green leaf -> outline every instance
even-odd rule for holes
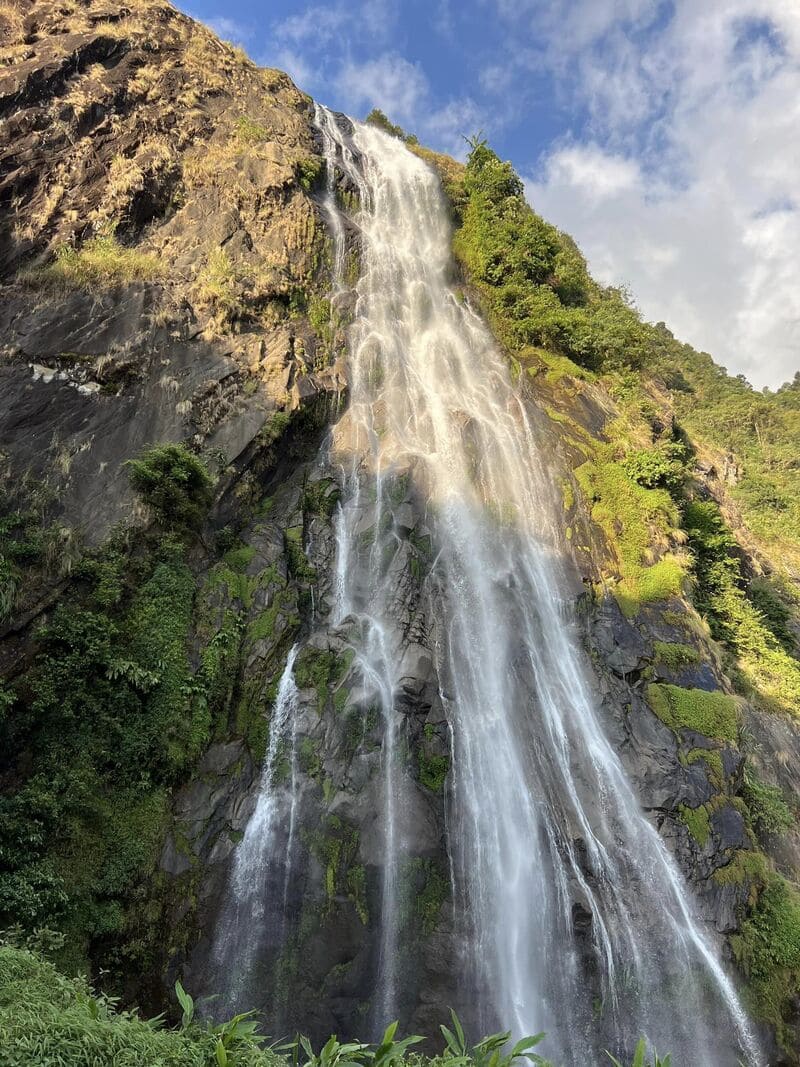
[[[540,1043],[545,1038],[545,1031],[536,1035],[525,1037],[518,1041],[514,1046],[510,1055],[512,1060],[522,1055],[529,1049]]]
[[[227,1052],[222,1042],[218,1041],[215,1047],[215,1057],[219,1066],[220,1067],[228,1067],[229,1059]]]
[[[178,1000],[183,1012],[181,1023],[182,1029],[186,1029],[192,1022],[194,1015],[194,1003],[193,998],[185,991],[179,979],[175,984],[175,992]]]

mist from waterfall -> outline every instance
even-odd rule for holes
[[[696,906],[671,856],[639,804],[601,721],[589,666],[578,635],[560,527],[560,506],[531,415],[513,385],[505,360],[479,317],[453,292],[450,213],[435,172],[396,138],[317,108],[329,179],[325,207],[334,247],[335,298],[345,287],[346,225],[335,191],[338,176],[359,194],[350,222],[359,233],[361,268],[348,342],[350,408],[333,442],[344,471],[344,491],[337,521],[337,619],[357,619],[361,637],[355,650],[361,672],[378,694],[383,725],[381,813],[386,851],[381,899],[378,1007],[385,1022],[395,1014],[400,994],[398,872],[403,863],[408,792],[413,786],[397,743],[401,716],[394,702],[407,635],[398,626],[386,561],[399,522],[390,487],[398,475],[410,477],[425,500],[434,564],[427,583],[436,607],[435,649],[440,690],[452,735],[447,824],[462,982],[476,991],[475,1025],[512,1028],[517,1035],[547,1030],[546,1054],[558,1063],[601,1062],[603,1047],[630,1048],[642,1034],[680,1063],[727,1067],[741,1057],[754,1065],[763,1061],[716,947],[693,916]],[[364,510],[375,533],[364,561]]]

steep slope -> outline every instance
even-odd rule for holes
[[[0,441],[3,469],[3,515],[0,530],[0,661],[4,677],[2,922],[69,929],[65,959],[75,968],[94,960],[157,990],[170,942],[159,925],[161,890],[154,876],[167,825],[171,791],[198,771],[197,761],[251,768],[240,734],[252,720],[257,760],[262,709],[234,712],[239,681],[223,669],[244,638],[236,612],[223,619],[216,602],[226,588],[244,597],[252,549],[241,550],[236,533],[278,480],[297,510],[303,463],[342,396],[334,336],[316,294],[325,242],[317,208],[307,194],[321,163],[314,153],[311,103],[281,73],[261,70],[166,3],[42,3],[2,9],[6,36],[0,90],[3,123],[0,148],[0,258],[3,276]],[[283,627],[299,621],[286,587],[289,576],[281,534],[262,531],[264,551],[252,598],[261,609],[274,604],[275,652]],[[138,473],[124,464],[150,447],[180,442],[180,447],[153,452]],[[208,750],[209,742],[234,736],[234,747]],[[265,657],[266,680],[282,667]],[[198,586],[211,602],[201,614]]]
[[[344,342],[358,337],[360,255],[358,161],[323,153],[312,104],[279,72],[263,71],[165,3],[41,3],[0,10],[6,72],[0,78],[3,301],[0,424],[4,494],[0,540],[0,705],[3,709],[1,922],[63,930],[62,964],[108,968],[112,986],[159,1009],[177,973],[195,990],[266,1009],[270,1028],[298,1026],[318,1037],[374,1029],[391,1007],[406,1025],[433,1034],[459,986],[466,1016],[481,992],[461,980],[463,936],[452,894],[453,753],[448,710],[455,684],[436,675],[447,589],[438,585],[437,525],[423,481],[400,463],[375,490],[368,459],[351,469],[359,411],[338,420],[329,447],[319,445],[345,400]],[[563,610],[578,604],[604,725],[643,806],[697,894],[699,914],[744,970],[755,1015],[776,1030],[782,1049],[769,1062],[797,1062],[796,1003],[800,970],[799,835],[795,818],[798,688],[797,388],[758,396],[591,281],[576,246],[529,211],[513,171],[477,142],[466,168],[416,147],[439,171],[452,208],[461,297],[481,307],[511,363],[518,402],[563,493],[563,519],[551,533],[563,562]],[[365,670],[362,606],[379,588],[398,634],[387,694]],[[402,865],[386,842],[387,755],[392,745],[403,790]],[[387,448],[383,370],[355,365],[351,370]],[[592,973],[592,909],[574,905],[571,930]],[[246,879],[235,872],[258,819],[271,837]],[[255,876],[266,880],[263,894],[241,895]],[[276,796],[276,814],[264,815],[265,784]],[[394,736],[382,698],[404,722]],[[513,522],[499,509],[498,540]],[[386,929],[388,884],[396,927]],[[615,1027],[599,1003],[596,1026]],[[385,1000],[387,966],[397,995]],[[342,554],[344,521],[353,553]]]

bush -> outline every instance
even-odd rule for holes
[[[131,486],[155,515],[158,521],[166,528],[180,530],[195,529],[200,525],[211,503],[213,496],[213,479],[200,459],[180,444],[164,444],[147,449],[136,459],[127,461]]]
[[[753,828],[760,838],[782,834],[794,825],[794,817],[783,797],[782,791],[761,781],[751,767],[745,766],[741,795],[748,807]]]
[[[674,497],[680,493],[686,480],[686,471],[687,451],[686,447],[675,442],[671,442],[656,449],[634,451],[625,456],[621,464],[630,478],[647,489],[664,488]]]
[[[731,941],[735,956],[748,978],[755,1009],[758,1016],[775,1025],[785,1048],[793,1045],[793,1038],[783,1020],[792,999],[800,993],[800,894],[780,876],[772,875],[769,883],[762,893],[754,910]]]
[[[748,598],[746,584],[741,567],[739,546],[728,529],[717,506],[707,501],[691,501],[684,508],[684,523],[694,561],[693,570],[696,585],[695,602],[699,610],[706,614],[713,637],[726,643],[736,659],[733,677],[740,690],[768,709],[797,714],[800,707],[800,665],[780,638],[780,620],[773,601],[766,607],[778,624],[778,636],[767,625],[767,619]],[[758,590],[753,598],[758,603]]]
[[[120,1010],[115,999],[94,992],[83,978],[65,978],[51,964],[27,949],[4,947],[0,949],[0,1029],[3,1063],[42,1067],[77,1067],[85,1064],[94,1067],[143,1067],[148,1064],[163,1067],[206,1067],[225,1063],[239,1067],[285,1067],[286,1061],[270,1051],[259,1049],[260,1039],[246,1026],[235,1026],[235,1020],[216,1028],[195,1023],[179,1031],[164,1028],[161,1020],[142,1021],[134,1012]],[[220,1044],[223,1048],[224,1057],[216,1050]]]

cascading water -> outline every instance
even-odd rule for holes
[[[269,739],[263,763],[255,807],[236,851],[224,907],[217,924],[212,952],[212,966],[221,977],[222,1003],[214,1006],[214,1011],[233,1013],[244,1003],[256,1003],[263,980],[259,966],[274,961],[285,944],[289,890],[296,833],[297,781],[296,727],[297,693],[293,670],[298,649],[296,645],[290,651],[281,677],[269,726]]]
[[[317,109],[328,165],[327,209],[341,290],[346,231],[334,197],[334,167],[358,190],[361,272],[349,342],[350,410],[334,433],[334,449],[346,476],[337,527],[338,620],[358,620],[357,655],[362,674],[377,692],[384,725],[382,815],[385,840],[379,971],[380,1009],[387,1020],[397,1003],[398,867],[403,861],[406,779],[398,744],[397,684],[404,637],[398,626],[385,561],[395,543],[398,517],[393,511],[389,477],[406,471],[425,500],[435,562],[429,581],[435,608],[438,677],[452,735],[448,830],[460,944],[464,945],[461,980],[477,990],[476,1024],[510,1026],[517,1034],[547,1030],[547,1054],[563,1063],[600,1062],[602,1047],[630,1047],[640,1033],[674,1054],[677,1063],[715,1065],[762,1062],[744,1014],[713,946],[691,916],[692,901],[662,840],[641,811],[598,715],[587,664],[576,635],[571,603],[559,594],[570,586],[558,531],[558,508],[530,417],[513,387],[505,363],[482,322],[450,289],[451,256],[448,211],[435,174],[397,139],[364,125],[342,128],[332,113]],[[375,530],[364,567],[364,528]]]

